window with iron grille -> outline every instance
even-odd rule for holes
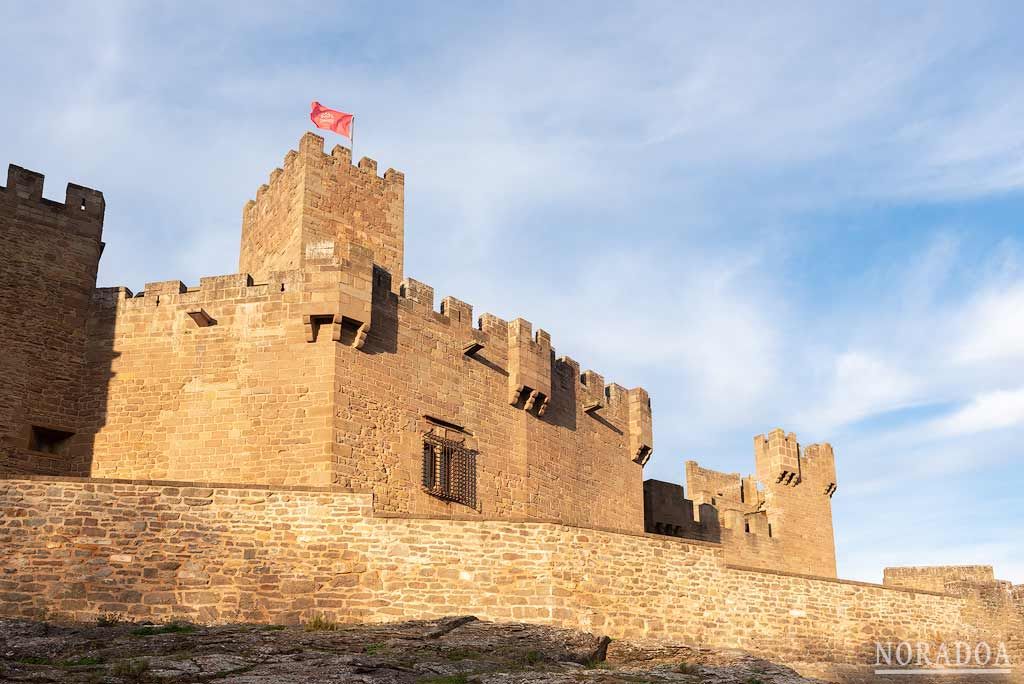
[[[476,459],[478,452],[465,447],[464,443],[445,438],[431,432],[424,435],[423,448],[423,485],[429,494],[445,500],[451,501],[475,508],[476,504]]]

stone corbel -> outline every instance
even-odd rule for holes
[[[364,345],[368,335],[369,324],[353,319],[349,319],[340,314],[325,314],[323,315],[305,315],[303,319],[307,342],[315,342],[319,335],[319,329],[324,326],[331,325],[331,339],[336,342],[342,342],[343,338],[344,323],[347,320],[358,325],[351,347],[361,349]]]

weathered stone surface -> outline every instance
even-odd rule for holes
[[[139,681],[177,683],[212,681],[240,684],[374,683],[391,684],[477,682],[483,684],[557,684],[649,682],[744,684],[812,684],[791,670],[743,653],[664,648],[653,658],[650,650],[616,642],[604,657],[609,640],[583,632],[524,624],[483,622],[473,618],[374,625],[352,625],[333,631],[306,632],[301,627],[275,628],[244,626],[203,627],[182,626],[179,632],[143,635],[140,625],[52,625],[36,622],[0,620],[0,681],[91,683],[133,681],[123,673],[139,670]]]

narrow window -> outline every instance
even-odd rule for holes
[[[474,508],[476,504],[476,459],[478,452],[465,447],[464,443],[441,437],[429,431],[423,438],[423,486],[429,494],[441,499],[458,503]]]
[[[31,431],[29,449],[33,451],[59,455],[66,453],[67,448],[74,433],[36,426],[32,426]]]
[[[744,523],[745,532],[750,534],[750,527],[749,520],[745,520]]]
[[[773,535],[772,526],[770,523],[768,526],[768,535],[770,539]]]
[[[437,458],[436,447],[432,444],[425,441],[423,447],[423,485],[429,490],[435,489],[437,478]]]

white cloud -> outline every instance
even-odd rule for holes
[[[1024,387],[1014,390],[988,392],[976,397],[967,405],[952,414],[935,421],[934,427],[946,435],[966,435],[986,431],[1024,425]]]
[[[807,405],[807,412],[798,418],[800,423],[815,425],[821,430],[828,430],[869,416],[902,408],[912,404],[921,388],[919,379],[906,370],[872,353],[860,350],[842,352],[835,358],[834,375],[829,383],[829,394],[821,405]]]
[[[1024,358],[1024,282],[1017,282],[1005,288],[983,292],[970,305],[958,321],[962,331],[960,340],[953,349],[953,359],[962,364],[1008,361]]]

